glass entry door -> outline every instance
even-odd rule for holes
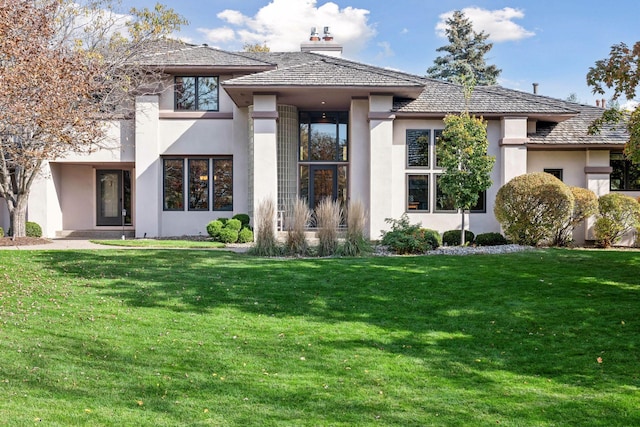
[[[114,226],[131,225],[131,176],[130,171],[126,170],[96,170],[97,220],[96,224],[99,226]]]
[[[318,205],[324,198],[328,197],[332,200],[336,200],[338,191],[337,167],[334,165],[311,165],[310,170],[309,206],[314,212]]]

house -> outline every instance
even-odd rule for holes
[[[454,84],[347,60],[340,57],[341,46],[329,38],[314,37],[297,52],[236,53],[173,41],[166,41],[138,60],[144,65],[163,69],[167,77],[154,94],[137,97],[134,117],[108,123],[109,137],[101,149],[89,155],[73,155],[49,162],[29,198],[28,219],[40,223],[46,236],[125,234],[138,237],[157,237],[204,234],[206,224],[213,219],[252,212],[263,199],[272,198],[282,212],[294,198],[301,196],[313,206],[326,196],[346,204],[355,198],[363,202],[368,212],[367,233],[374,239],[390,225],[384,219],[398,218],[406,211],[411,221],[441,231],[460,227],[460,216],[452,210],[438,188],[439,167],[435,149],[445,114],[462,112],[466,105],[461,88]],[[604,111],[599,107],[582,105],[496,86],[474,88],[468,111],[487,120],[491,154],[497,158],[492,175],[493,184],[467,216],[466,225],[476,233],[501,230],[492,212],[497,189],[512,178],[528,172],[549,171],[569,185],[586,187],[600,196],[614,190],[640,197],[640,172],[623,159],[621,154],[627,135],[611,129],[599,135],[587,135],[587,126]],[[578,243],[593,238],[589,225],[575,233]],[[0,226],[8,227],[7,209],[0,206]]]

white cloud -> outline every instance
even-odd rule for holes
[[[492,42],[501,42],[518,40],[534,36],[534,32],[528,30],[512,21],[515,19],[520,19],[524,18],[524,11],[508,7],[498,10],[488,10],[475,7],[461,9],[463,13],[472,23],[474,31],[480,32],[483,31],[489,35],[488,40]],[[440,37],[445,37],[445,30],[447,27],[446,20],[453,15],[453,11],[439,15],[440,19],[436,26],[436,34]]]
[[[238,11],[227,9],[217,15],[219,19],[225,21],[225,26],[220,28],[198,29],[212,44],[224,44],[223,48],[236,49],[247,43],[265,43],[273,51],[298,51],[301,43],[308,41],[311,27],[316,27],[321,36],[323,27],[328,26],[336,42],[342,44],[345,54],[354,54],[363,49],[368,41],[375,36],[376,32],[373,26],[368,23],[369,10],[350,7],[342,8],[330,1],[317,7],[317,0],[272,0],[252,17],[244,15]]]
[[[632,100],[628,100],[620,106],[621,109],[627,111],[632,111],[636,109],[640,103],[638,101]]]
[[[381,42],[377,43],[377,45],[380,49],[380,51],[377,55],[378,59],[384,58],[391,57],[395,55],[395,53],[391,47],[390,43],[386,41]]]

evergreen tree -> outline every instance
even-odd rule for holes
[[[492,85],[496,83],[501,70],[494,65],[487,65],[484,57],[493,47],[493,43],[485,43],[489,35],[483,32],[478,33],[473,30],[471,22],[461,11],[455,11],[452,17],[446,20],[447,28],[445,32],[450,44],[438,48],[436,52],[447,52],[444,56],[437,57],[434,61],[434,65],[427,70],[427,76],[453,82],[458,83],[461,76],[472,74],[476,85]]]

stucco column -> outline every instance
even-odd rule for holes
[[[502,117],[501,122],[500,157],[499,156],[500,174],[500,186],[505,184],[515,177],[527,173],[527,153],[526,144],[528,140],[527,135],[527,117]]]
[[[253,122],[253,149],[251,162],[253,166],[252,185],[253,191],[252,204],[254,216],[261,202],[268,199],[272,200],[277,209],[277,122],[278,116],[276,95],[254,95],[253,111],[251,115]]]
[[[610,175],[612,171],[610,164],[610,155],[609,151],[601,150],[587,150],[586,155],[586,165],[584,169],[585,175],[585,188],[592,190],[598,197],[610,193]],[[595,217],[590,217],[585,221],[584,240],[594,240],[593,230],[593,226],[595,222]]]
[[[54,163],[44,162],[40,171],[30,190],[27,212],[27,221],[32,221],[38,223],[42,229],[43,237],[53,238],[56,237],[56,231],[62,231],[63,227],[61,201],[55,185],[60,181],[60,166]],[[9,230],[5,229],[5,233]]]
[[[135,187],[136,191],[135,204],[135,237],[156,237],[160,236],[163,192],[162,179],[162,161],[159,156],[159,97],[155,95],[136,97],[135,126]]]
[[[393,139],[393,121],[396,117],[391,112],[393,97],[385,95],[372,95],[369,99],[369,130],[370,146],[369,167],[370,171],[369,180],[369,210],[370,214],[369,229],[369,236],[374,239],[380,237],[381,230],[389,228],[384,219],[392,217],[392,197],[394,189],[392,185],[393,169],[392,155]],[[398,188],[394,190],[404,192],[404,188]]]

